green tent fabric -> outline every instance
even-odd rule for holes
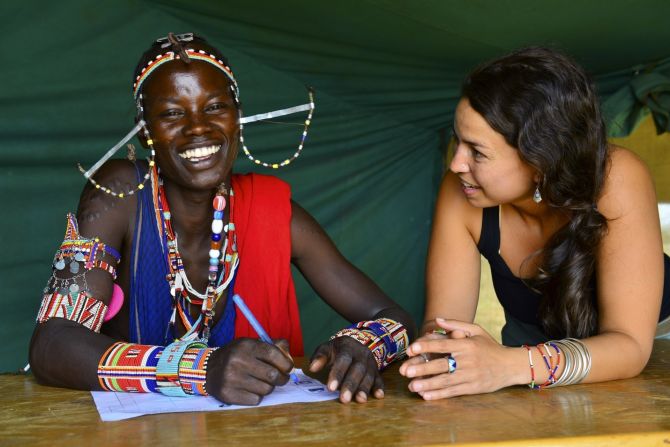
[[[483,61],[524,45],[551,44],[570,52],[593,73],[605,102],[620,95],[609,110],[628,132],[644,113],[637,102],[630,100],[631,82],[638,67],[654,66],[656,72],[667,76],[670,4],[663,1],[614,0],[607,2],[512,0],[441,1],[355,0],[324,2],[249,0],[245,1],[127,0],[108,2],[26,0],[1,3],[3,43],[0,47],[0,185],[4,209],[0,239],[4,255],[0,261],[3,311],[1,321],[0,371],[11,371],[23,367],[42,288],[50,274],[50,261],[64,233],[66,212],[74,210],[84,181],[75,168],[78,161],[88,168],[132,127],[131,73],[141,52],[156,38],[174,32],[196,32],[220,47],[229,59],[239,81],[244,110],[247,115],[305,103],[307,85],[316,90],[316,112],[303,155],[287,169],[275,173],[292,184],[294,198],[318,219],[345,255],[421,321],[424,295],[423,272],[434,200],[444,164],[445,152],[461,81],[468,71]],[[300,309],[308,352],[346,323],[323,304],[296,271]],[[256,124],[245,127],[245,140],[255,156],[264,160],[282,160],[296,149],[300,130],[299,126]],[[647,107],[667,110],[666,93],[647,97]],[[235,170],[267,172],[240,156]]]
[[[603,103],[603,109],[608,121],[608,129],[610,137],[625,137],[634,131],[644,118],[651,113],[658,134],[670,131],[670,59],[666,59],[649,67],[640,67],[633,70],[630,74],[630,79],[620,89],[609,96]]]

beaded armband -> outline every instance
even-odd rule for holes
[[[336,333],[331,339],[346,336],[354,339],[367,347],[371,351],[380,370],[384,368],[394,361],[403,357],[409,341],[407,331],[402,324],[393,320],[385,318],[381,318],[376,320],[359,322],[351,326]]]
[[[100,359],[98,366],[98,378],[102,389],[106,391],[129,392],[158,392],[171,396],[208,395],[205,386],[207,361],[215,348],[199,348],[203,343],[190,341],[188,342],[177,342],[165,347],[118,342],[111,346]],[[183,350],[184,345],[188,348]],[[171,371],[176,368],[175,372]]]
[[[41,323],[55,317],[64,318],[81,324],[93,331],[99,332],[109,307],[90,294],[85,274],[89,270],[96,268],[106,271],[116,280],[117,275],[115,265],[112,260],[117,263],[121,260],[118,251],[104,244],[96,238],[92,239],[84,238],[79,234],[78,225],[74,214],[68,212],[66,229],[64,239],[54,257],[52,275],[43,291],[43,297],[36,321]],[[110,256],[110,262],[103,260],[104,256]]]
[[[115,281],[117,274],[115,265],[120,261],[120,255],[117,250],[103,243],[97,238],[90,239],[82,237],[79,233],[77,221],[73,213],[67,213],[67,225],[64,239],[53,258],[53,270],[52,275],[45,288],[44,293],[57,291],[62,295],[68,293],[75,293],[88,288],[86,281],[85,273],[95,268],[101,269],[108,272]],[[109,256],[108,261],[102,258]]]
[[[49,293],[45,293],[36,319],[37,322],[42,323],[52,318],[57,317],[67,319],[83,325],[94,332],[99,332],[109,307],[101,301],[91,296],[85,291],[79,291],[75,293],[61,294],[57,292]]]

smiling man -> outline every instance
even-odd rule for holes
[[[69,215],[66,236],[55,257],[53,274],[45,291],[31,346],[30,359],[36,378],[48,384],[82,389],[161,393],[172,396],[211,395],[225,403],[255,405],[278,385],[286,383],[293,365],[290,354],[302,355],[302,335],[290,264],[294,263],[325,302],[354,324],[318,347],[309,366],[313,372],[329,367],[328,388],[341,391],[339,400],[365,402],[369,396],[384,397],[380,369],[402,356],[415,330],[411,317],[341,255],[318,223],[291,198],[289,185],[273,176],[232,174],[232,166],[242,142],[238,86],[223,54],[196,35],[170,36],[158,40],[145,52],[137,66],[133,85],[140,141],[152,154],[148,162],[112,160],[104,164],[81,195],[77,216]],[[243,297],[277,345],[261,342],[247,320],[235,312],[232,297],[236,293]]]

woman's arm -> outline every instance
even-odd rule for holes
[[[653,183],[648,169],[640,159],[628,150],[616,148],[612,150],[611,166],[598,207],[599,211],[608,218],[608,232],[603,238],[598,251],[596,268],[599,316],[599,335],[585,340],[593,359],[593,367],[585,382],[594,382],[632,377],[640,373],[650,357],[663,291],[663,248],[658,213],[658,206]]]
[[[474,320],[478,301],[481,267],[481,258],[477,246],[481,225],[482,212],[468,203],[462,192],[460,180],[455,174],[448,172],[442,182],[437,200],[428,254],[426,276],[427,298],[422,333],[439,328],[434,320],[438,317],[470,322]]]

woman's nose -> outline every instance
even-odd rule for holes
[[[468,156],[465,150],[459,145],[457,145],[454,151],[454,155],[450,163],[449,167],[452,172],[456,173],[460,173],[469,172]]]

